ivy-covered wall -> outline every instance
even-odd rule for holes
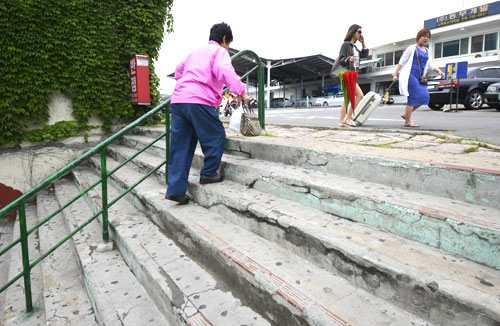
[[[130,57],[135,54],[144,54],[150,56],[150,85],[153,105],[159,101],[159,79],[154,72],[153,60],[157,59],[164,33],[171,32],[173,20],[170,11],[174,0],[1,0],[0,5],[0,145],[16,145],[27,139],[26,128],[36,126],[43,128],[48,119],[48,105],[51,93],[60,92],[72,98],[76,129],[85,130],[88,119],[94,113],[104,121],[104,128],[109,128],[113,121],[128,121],[145,112],[144,107],[135,107],[131,104],[128,65]]]

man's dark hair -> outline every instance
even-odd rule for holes
[[[233,38],[232,31],[229,25],[223,22],[222,23],[216,24],[211,27],[209,40],[214,41],[218,43],[222,43],[225,35],[226,39],[226,43],[232,42]]]

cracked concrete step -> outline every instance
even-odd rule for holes
[[[366,292],[345,280],[273,243],[195,204],[180,206],[173,202],[164,199],[165,185],[153,178],[149,178],[131,192],[136,198],[132,201],[148,212],[164,230],[194,256],[201,260],[206,266],[229,282],[233,290],[236,291],[257,309],[271,318],[276,325],[426,325],[430,323]],[[143,174],[126,165],[111,177],[124,189],[129,187]],[[110,170],[120,163],[108,157],[107,165]],[[91,163],[97,167],[100,163],[99,159],[92,158]]]
[[[42,261],[43,284],[46,325],[96,325],[96,320],[93,309],[86,290],[82,275],[71,244],[71,240],[68,240]],[[69,232],[65,229],[63,217],[59,213],[50,220],[39,229],[40,244],[41,252],[45,253],[67,236]],[[54,195],[54,190],[52,187],[37,194],[37,209],[39,222],[44,220],[55,211],[60,208]]]
[[[108,245],[103,245],[102,238],[102,228],[98,221],[94,220],[86,226],[72,238],[73,247],[78,259],[90,300],[94,309],[96,319],[99,325],[132,325],[170,325],[153,303],[128,267],[123,258],[117,250]],[[93,215],[84,199],[80,198],[61,213],[69,233],[84,223]],[[55,185],[55,194],[59,204],[64,205],[80,193],[71,180],[60,180]]]
[[[191,258],[171,240],[167,238],[155,224],[124,198],[111,207],[109,211],[110,226],[115,242],[131,268],[156,304],[174,325],[242,325],[267,326],[269,322],[236,299],[223,281],[214,277],[195,261]],[[85,189],[96,182],[100,176],[88,168],[81,168],[74,171],[75,180],[81,189]],[[94,212],[101,209],[100,186],[89,192],[89,199]],[[114,198],[120,193],[109,182],[108,187],[109,198]],[[151,194],[164,199],[164,191],[151,190]]]
[[[500,271],[461,258],[443,251],[417,243],[371,227],[334,216],[313,208],[307,208],[297,203],[255,190],[227,180],[222,183],[205,186],[200,186],[196,174],[190,180],[190,192],[197,203],[264,237],[281,245],[344,277],[353,283],[369,291],[409,310],[439,321],[466,321],[483,325],[494,325],[500,321],[500,304],[498,288],[500,284]],[[133,161],[145,172],[162,160],[149,154],[143,154]],[[164,181],[164,176],[158,172],[160,182]],[[126,154],[122,153],[121,159],[126,159]]]
[[[34,311],[28,315],[26,312],[26,307],[24,291],[24,283],[23,278],[21,278],[4,291],[5,295],[5,303],[1,308],[2,312],[0,321],[0,325],[5,326],[19,325],[28,326],[39,326],[46,325],[46,320],[43,294],[42,276],[41,265],[39,264],[31,270],[31,283],[32,299]],[[22,272],[22,257],[20,243],[9,250],[11,259],[8,275],[8,280],[12,279]],[[34,262],[40,255],[39,233],[36,231],[28,237],[30,262]],[[27,231],[38,224],[36,203],[32,202],[25,203]],[[14,241],[20,237],[19,217],[17,217],[14,225],[13,236]]]
[[[498,198],[500,179],[500,171],[495,171],[457,166],[437,164],[430,162],[405,161],[375,157],[313,150],[306,148],[263,143],[253,139],[229,137],[226,143],[226,152],[233,152],[256,159],[296,166],[341,176],[346,176],[362,181],[366,181],[425,194],[438,196],[466,202],[473,204],[500,209],[500,202]],[[132,147],[141,148],[159,134],[155,131],[147,132],[143,129],[136,132],[143,132],[143,135],[127,135],[122,139],[122,143]],[[165,142],[163,139],[147,150],[165,157]]]
[[[295,147],[272,144],[266,144],[246,138],[229,138],[225,150],[244,153],[256,159],[297,166],[341,176],[347,176],[358,180],[381,184],[414,192],[457,200],[477,205],[500,209],[500,202],[498,198],[500,179],[500,171],[465,167],[457,165],[436,164],[431,161],[407,161],[340,153],[313,150],[302,147]]]
[[[268,194],[261,192],[227,180],[222,183],[205,186],[199,185],[199,175],[190,178],[189,191],[197,203],[241,226],[311,261],[379,297],[438,324],[497,325],[500,321],[500,271],[445,252],[365,225],[341,218]]]
[[[391,188],[383,185],[370,183],[297,167],[225,154],[222,159],[221,171],[227,179],[243,184],[261,191],[276,195],[328,213],[388,231],[411,240],[420,242],[495,268],[500,270],[500,252],[498,248],[500,241],[500,210],[473,205],[462,202]],[[148,153],[140,154],[147,159],[134,159],[140,171],[146,171],[161,161],[161,157]],[[117,145],[109,148],[109,153],[120,160],[130,157],[136,150],[127,146]],[[200,170],[203,160],[202,155],[197,151],[192,166]]]

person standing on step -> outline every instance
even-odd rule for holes
[[[367,58],[369,51],[366,47],[361,27],[360,25],[354,24],[349,27],[349,28],[339,53],[340,64],[350,71],[355,71],[359,70],[360,62],[360,58]],[[347,109],[345,103],[343,103],[340,112],[339,127],[347,127],[345,126],[357,127],[356,123],[352,121],[352,116],[355,108],[351,107],[350,108],[346,119],[346,113]],[[364,96],[362,91],[358,84],[356,84],[355,101],[356,106]],[[360,51],[355,45],[357,41],[361,42],[362,50]]]
[[[422,105],[428,105],[429,101],[429,95],[426,82],[420,80],[426,75],[428,69],[434,70],[443,78],[444,74],[440,69],[433,66],[429,49],[425,47],[428,43],[431,37],[431,33],[429,29],[422,29],[417,33],[415,45],[411,45],[406,49],[401,58],[393,76],[394,81],[399,80],[399,88],[400,94],[408,97],[405,112],[401,117],[405,120],[404,126],[409,127],[419,127],[417,123],[412,122],[411,117],[412,113]]]
[[[233,38],[231,27],[225,23],[220,23],[212,26],[208,44],[189,54],[186,59],[177,66],[175,73],[176,85],[171,97],[171,143],[170,156],[168,160],[168,182],[166,198],[183,205],[188,203],[187,190],[189,173],[197,143],[199,140],[204,157],[204,165],[200,173],[200,184],[223,182],[223,177],[218,171],[225,146],[226,138],[225,129],[216,111],[221,101],[224,84],[246,104],[250,100],[246,93],[246,88],[234,70],[228,50]]]

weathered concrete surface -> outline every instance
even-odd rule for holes
[[[77,255],[89,296],[95,312],[95,316],[99,325],[115,325],[119,326],[128,325],[132,326],[139,325],[170,325],[151,300],[128,267],[118,250],[102,251],[96,250],[102,242],[102,227],[95,219],[82,230],[74,235],[73,240],[74,248]],[[93,214],[82,197],[62,213],[70,233],[88,220]],[[79,192],[71,180],[64,180],[57,183],[55,187],[56,195],[60,205],[64,204],[76,196]]]
[[[197,203],[260,235],[345,278],[357,285],[418,315],[423,315],[439,324],[448,321],[453,324],[458,322],[482,325],[495,325],[500,318],[500,303],[497,299],[500,282],[500,271],[464,260],[459,257],[395,236],[391,234],[312,209],[304,211],[304,207],[296,203],[251,189],[229,181],[208,186],[200,186],[195,175],[190,182],[190,191]]]
[[[328,214],[316,209],[306,208],[299,204],[228,181],[220,184],[199,187],[196,175],[190,181],[190,192],[198,203],[269,240],[273,241],[343,276],[358,286],[362,287],[387,300],[401,305],[413,312],[425,315],[439,323],[452,320],[468,324],[495,325],[500,318],[500,303],[497,298],[500,281],[500,271],[492,269],[396,236],[347,220],[338,220],[337,216]],[[139,171],[148,171],[161,162],[162,158],[146,152],[133,161]],[[112,151],[113,155],[122,161],[128,158],[135,150],[122,147],[115,147],[116,151]],[[256,160],[251,160],[252,167],[261,164]],[[163,174],[158,173],[160,183],[164,180]],[[252,173],[241,171],[241,175],[252,175]],[[271,173],[278,169],[267,166]]]
[[[220,217],[195,204],[180,206],[165,200],[159,192],[164,192],[164,184],[151,178],[136,188],[133,193],[144,205],[151,215],[158,216],[158,222],[168,235],[175,239],[213,271],[220,275],[224,275],[234,290],[268,315],[278,325],[362,325],[371,324],[428,325],[430,324],[360,289],[354,287],[347,281],[326,271],[282,248]],[[128,187],[141,176],[140,172],[126,166],[112,176],[123,187]],[[110,169],[120,163],[108,158],[108,165]],[[99,165],[99,160],[93,160],[93,164]],[[361,306],[366,313],[360,314]]]
[[[335,215],[383,229],[401,236],[448,251],[478,262],[500,269],[500,231],[499,210],[417,193],[373,183],[363,182],[353,179],[288,165],[228,155],[224,155],[222,169],[227,178],[259,190],[301,203],[306,206],[313,207]],[[143,172],[162,162],[160,157],[151,156],[146,160],[134,160]],[[109,151],[118,158],[121,154],[124,159],[130,157],[136,150],[121,146],[114,146]],[[203,161],[201,155],[196,155],[193,166],[200,169]]]
[[[48,105],[49,115],[49,120],[46,125],[51,125],[57,122],[62,121],[71,121],[75,120],[73,114],[73,108],[71,99],[65,95],[59,92],[55,92],[50,96],[50,101]],[[88,122],[89,125],[94,125],[101,126],[103,121],[99,119],[95,113],[93,113]]]
[[[453,165],[477,169],[500,171],[500,147],[490,144],[482,144],[477,141],[457,137],[450,134],[413,130],[396,130],[346,129],[267,125],[266,130],[268,136],[252,137],[244,137],[228,129],[226,131],[228,138],[268,144],[305,148],[316,151],[357,155],[415,162],[424,162],[445,165]],[[159,135],[166,130],[162,127],[144,127],[136,128],[136,133],[140,135]],[[463,150],[478,146],[478,152],[458,153],[451,149],[458,144]],[[414,142],[429,144],[419,149]]]
[[[263,144],[259,142],[230,138],[227,146],[228,150],[245,153],[253,158],[275,162],[289,164],[341,176],[350,177],[362,181],[372,182],[425,194],[448,198],[494,208],[500,208],[500,201],[497,200],[498,186],[500,182],[500,171],[488,170],[477,168],[468,168],[463,166],[420,161],[413,161],[389,159],[383,157],[354,155],[349,153],[335,153],[294,146],[282,146],[274,144]]]
[[[47,325],[79,325],[84,326],[89,325],[96,325],[96,321],[91,303],[87,294],[80,269],[69,240],[41,262],[43,277],[43,285],[46,321]],[[61,214],[59,214],[39,228],[40,244],[41,253],[45,253],[53,247],[68,234]],[[38,221],[40,222],[44,220],[59,208],[59,206],[54,195],[54,189],[51,188],[40,193],[37,197],[37,203]]]
[[[88,142],[84,142],[82,137],[67,139],[57,144],[53,144],[42,146],[29,146],[19,149],[4,149],[0,148],[0,182],[24,193],[37,185],[72,161],[78,158],[89,149],[103,140],[102,134],[101,135],[89,136]]]
[[[24,282],[22,278],[17,281],[5,291],[5,298],[4,305],[0,307],[2,313],[0,321],[0,325],[5,326],[17,325],[36,326],[46,325],[43,288],[42,281],[42,273],[40,264],[31,269],[31,284],[33,308],[33,313],[26,314],[26,304],[24,292]],[[16,245],[10,251],[11,258],[8,276],[8,280],[12,279],[22,272],[22,257],[20,245]],[[29,253],[31,262],[38,258],[40,254],[39,234],[36,232],[30,236],[29,247]],[[35,226],[38,220],[37,215],[36,203],[26,203],[27,228],[28,230]],[[13,240],[19,239],[20,235],[19,221],[15,221],[13,235]]]
[[[160,231],[158,227],[141,212],[131,204],[124,200],[113,205],[109,212],[112,234],[116,244],[131,269],[160,310],[171,321],[172,325],[260,325],[264,326],[269,325],[267,321],[236,299],[223,281],[215,278],[208,273]],[[97,180],[98,176],[89,169],[80,169],[74,172],[76,180],[82,189],[86,188]],[[89,191],[89,198],[94,211],[100,210],[100,195],[98,189]],[[110,198],[116,197],[120,193],[109,183],[108,190]],[[164,200],[164,191],[155,192],[152,188],[150,195],[158,196]],[[135,182],[133,176],[126,177],[129,182]],[[136,200],[135,204],[142,208],[142,203]]]
[[[479,148],[479,152],[454,154],[439,154],[422,150],[415,155],[416,150],[406,142],[394,143],[396,135],[362,133],[356,137],[349,134],[336,134],[331,130],[315,130],[305,133],[311,129],[298,132],[302,138],[260,137],[239,137],[228,132],[227,151],[257,159],[292,165],[352,178],[362,181],[367,181],[421,193],[458,200],[489,207],[500,208],[500,202],[497,195],[500,182],[500,153],[492,149]],[[446,141],[436,136],[398,134],[399,139],[414,138],[427,140],[434,139],[432,146],[465,146],[470,149],[471,144],[440,143]],[[130,135],[123,138],[123,143],[136,148],[144,145],[148,137],[137,135]],[[148,151],[165,156],[165,141],[160,141]],[[391,147],[371,146],[369,142],[391,142]],[[349,148],[339,141],[351,136]],[[468,166],[472,157],[475,163],[483,163],[472,168]],[[358,152],[360,146],[363,150],[370,149],[369,153]],[[393,144],[399,144],[401,148],[393,148]],[[151,133],[157,134],[158,130]]]

